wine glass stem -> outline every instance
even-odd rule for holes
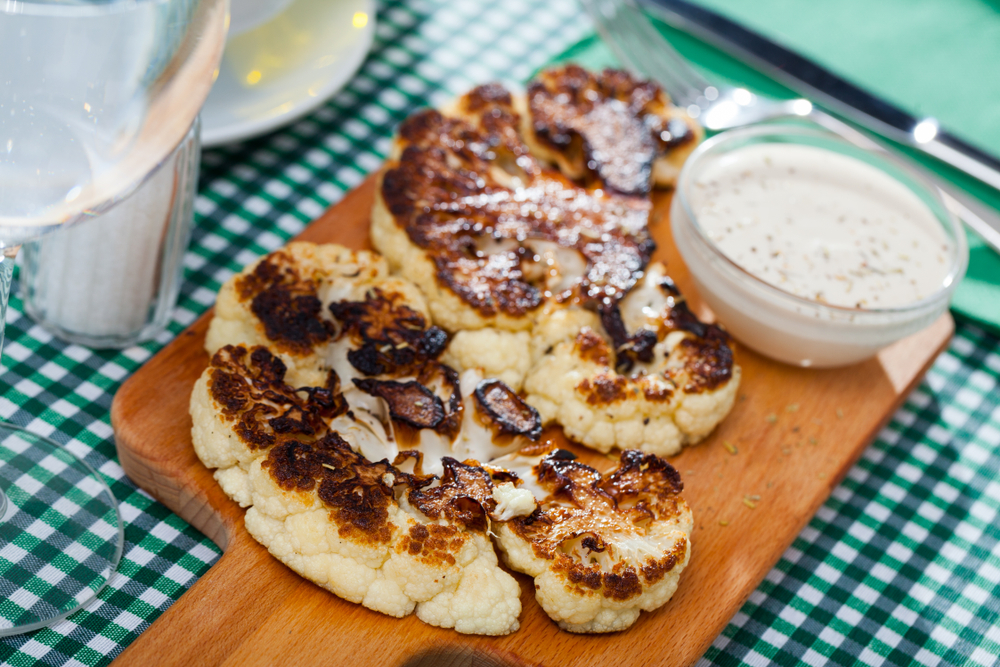
[[[0,353],[2,353],[6,320],[6,316],[15,259],[21,245],[0,248]],[[4,490],[0,487],[0,521],[5,517],[8,503],[7,495]]]

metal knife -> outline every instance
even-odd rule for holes
[[[823,68],[814,62],[771,41],[764,36],[710,10],[683,0],[642,0],[646,5],[661,10],[656,13],[669,24],[694,35],[749,64],[808,97],[817,104],[897,142],[909,145],[945,162],[995,188],[1000,189],[1000,160],[956,137],[942,128],[934,118],[917,118]]]

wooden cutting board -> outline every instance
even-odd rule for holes
[[[113,401],[112,418],[120,462],[131,479],[218,544],[225,552],[218,562],[115,661],[115,665],[480,665],[492,667],[506,665],[687,665],[696,662],[775,563],[923,375],[952,334],[953,322],[947,313],[931,327],[883,351],[877,358],[839,370],[806,370],[775,363],[739,346],[735,355],[744,372],[735,409],[710,438],[673,459],[685,482],[685,495],[694,512],[693,554],[675,597],[660,610],[643,614],[630,630],[610,635],[575,635],[558,630],[535,602],[530,578],[520,575],[523,608],[520,631],[498,638],[469,636],[425,625],[414,616],[396,620],[339,599],[293,573],[247,535],[242,510],[224,494],[191,449],[188,404],[191,387],[209,361],[202,345],[210,315],[201,318],[124,383]],[[356,248],[365,247],[374,182],[371,178],[316,221],[299,237],[303,240],[337,242]],[[655,207],[653,228],[659,247],[657,254],[697,311],[706,316],[672,243],[666,214],[670,196],[660,196]],[[574,448],[591,464],[606,470],[612,462],[590,451]]]

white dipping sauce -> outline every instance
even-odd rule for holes
[[[911,190],[882,171],[852,157],[816,147],[794,144],[759,144],[738,148],[707,163],[690,188],[690,203],[700,226],[727,257],[750,273],[786,292],[822,303],[852,308],[875,309],[904,306],[939,292],[949,270],[949,242],[933,213]]]

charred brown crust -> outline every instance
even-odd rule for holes
[[[593,405],[606,405],[629,398],[628,379],[623,376],[606,373],[601,373],[592,378],[584,378],[577,387],[577,390],[583,394],[588,404]]]
[[[633,495],[649,494],[661,499],[679,495],[683,490],[683,482],[678,471],[663,458],[637,450],[626,450],[621,453],[619,467],[602,479],[601,488],[612,497],[617,498]]]
[[[708,325],[705,337],[692,339],[687,337],[680,344],[684,350],[686,372],[688,381],[684,388],[685,392],[692,393],[714,390],[731,380],[734,362],[728,334],[716,325]]]
[[[393,525],[388,521],[389,507],[395,503],[393,488],[384,480],[392,478],[392,484],[406,483],[408,476],[392,467],[387,461],[371,462],[358,454],[336,433],[328,433],[325,437],[312,443],[289,441],[271,449],[262,465],[281,488],[287,491],[315,491],[322,503],[331,510],[331,517],[341,537],[358,542],[387,543],[391,540]]]
[[[355,368],[366,375],[373,376],[390,374],[394,376],[415,375],[427,362],[440,356],[447,344],[447,333],[435,326],[430,326],[422,315],[406,305],[404,296],[395,292],[387,292],[379,288],[371,288],[363,301],[342,301],[329,304],[330,312],[342,327],[337,339],[348,337],[353,345],[348,354],[348,360]]]
[[[518,396],[508,385],[498,379],[488,379],[480,382],[474,392],[477,403],[477,409],[486,422],[497,427],[501,433],[513,436],[522,435],[533,441],[538,439],[542,431],[542,422],[538,411]]]
[[[650,205],[648,200],[585,190],[551,169],[544,168],[530,155],[518,132],[519,120],[507,94],[492,86],[478,88],[462,98],[466,115],[474,116],[476,122],[446,117],[434,109],[413,115],[401,125],[402,156],[383,175],[381,195],[396,222],[435,264],[437,281],[485,317],[504,314],[518,318],[539,307],[547,297],[544,272],[533,270],[537,255],[524,244],[532,240],[548,241],[580,252],[587,264],[586,274],[558,298],[580,298],[592,302],[618,299],[635,283],[655,246],[646,227]]]
[[[640,595],[645,586],[654,584],[685,559],[687,539],[677,540],[670,550],[657,557],[646,556],[636,565],[617,558],[608,570],[580,554],[608,554],[614,558],[615,541],[630,533],[642,536],[649,521],[669,519],[681,513],[683,502],[679,496],[683,486],[678,473],[669,463],[654,455],[632,450],[622,452],[619,467],[605,475],[571,457],[561,456],[558,450],[544,457],[535,468],[535,474],[540,484],[549,494],[530,516],[513,518],[508,524],[515,533],[530,543],[536,557],[552,561],[551,569],[562,577],[578,595],[601,595],[613,600],[624,601]]]
[[[404,382],[388,380],[384,381],[366,378],[353,380],[354,384],[365,393],[384,399],[389,407],[391,419],[405,423],[417,429],[435,429],[441,425],[446,416],[443,401],[428,388],[415,380]]]
[[[434,564],[445,563],[449,565],[455,565],[456,561],[454,554],[460,550],[467,538],[456,526],[432,524],[416,524],[411,526],[406,534],[402,536],[396,547],[397,552],[406,553],[424,562]]]
[[[264,257],[250,273],[237,279],[235,285],[238,296],[243,302],[249,302],[251,310],[263,327],[265,335],[280,351],[302,356],[310,354],[315,346],[332,338],[333,324],[322,318],[322,304],[317,295],[317,284],[312,280],[301,276],[295,265],[295,261],[286,251],[280,250]]]
[[[716,324],[707,324],[701,321],[693,314],[674,283],[669,277],[664,277],[659,286],[667,295],[673,297],[672,305],[662,325],[660,335],[665,336],[668,331],[684,331],[693,334],[694,338],[685,338],[680,344],[683,350],[685,359],[684,372],[686,376],[684,391],[690,393],[696,393],[713,390],[731,381],[734,364],[731,338],[727,332]]]
[[[655,331],[645,328],[629,333],[624,325],[619,302],[602,304],[599,309],[602,324],[615,345],[614,354],[602,337],[588,328],[581,329],[574,342],[574,353],[582,359],[607,367],[614,361],[615,370],[622,375],[604,373],[580,382],[576,388],[590,405],[607,405],[640,393],[649,401],[667,401],[674,395],[673,389],[644,381],[641,368],[637,374],[628,376],[637,363],[648,363],[654,360],[655,346],[672,332],[683,331],[692,334],[679,342],[684,366],[663,371],[674,388],[681,387],[687,394],[714,390],[732,380],[734,361],[730,335],[719,326],[702,322],[692,312],[670,277],[664,277],[657,286],[669,297],[669,306]]]
[[[612,361],[612,352],[604,338],[589,327],[585,327],[580,330],[574,342],[574,349],[577,355],[586,361],[597,364],[601,366],[606,366]]]
[[[622,319],[620,308],[617,301],[601,306],[600,315],[602,324],[614,343],[616,352],[616,368],[621,372],[625,373],[630,372],[636,362],[648,363],[653,360],[654,348],[658,341],[657,333],[643,327],[632,333],[628,333]]]
[[[336,375],[330,372],[326,387],[294,388],[284,382],[286,370],[285,364],[265,347],[257,346],[248,351],[246,347],[229,345],[218,350],[211,361],[208,383],[209,392],[224,418],[233,423],[233,431],[249,449],[264,449],[291,438],[310,441],[323,437],[328,431],[328,422],[347,411],[347,404],[341,393]]]
[[[488,526],[488,513],[495,509],[496,503],[492,497],[493,484],[489,473],[474,461],[460,462],[450,457],[443,457],[442,462],[444,469],[439,485],[411,491],[409,495],[410,503],[431,519],[446,518],[449,522],[474,531],[485,531]]]
[[[631,195],[644,195],[650,191],[653,162],[661,156],[695,139],[694,134],[684,121],[664,117],[670,101],[656,83],[634,79],[625,71],[607,69],[598,75],[575,65],[545,71],[528,86],[527,93],[534,135],[540,143],[559,153],[583,176],[587,186],[604,185],[620,193]]]

